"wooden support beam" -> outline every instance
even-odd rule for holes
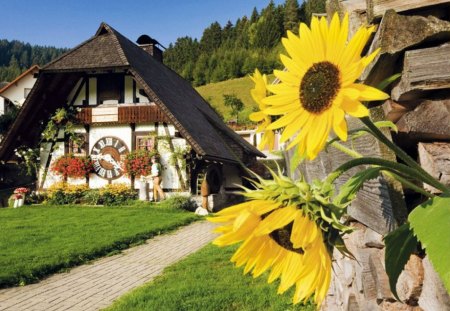
[[[394,87],[391,93],[392,99],[396,101],[403,101],[412,99],[423,98],[431,95],[436,96],[436,91],[441,90],[445,90],[445,94],[450,93],[450,44],[446,44],[436,47],[409,51],[405,53],[404,66],[401,80],[398,85]],[[434,91],[432,95],[430,91]]]

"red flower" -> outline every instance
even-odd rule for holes
[[[59,157],[55,162],[54,162],[51,169],[54,173],[58,175],[62,175],[65,180],[67,177],[76,178],[82,178],[86,177],[89,173],[93,171],[93,166],[92,162],[89,157],[76,157],[70,154]]]

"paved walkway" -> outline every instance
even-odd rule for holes
[[[78,310],[82,311],[97,310],[109,306],[113,301],[127,292],[149,281],[162,272],[164,268],[194,252],[210,242],[216,235],[211,232],[215,225],[203,220],[182,228],[177,231],[148,240],[147,243],[124,251],[120,254],[98,260],[90,264],[74,268],[68,272],[54,275],[36,284],[0,290],[0,310],[22,311],[41,310],[49,311],[64,310]]]

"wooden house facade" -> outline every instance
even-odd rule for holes
[[[75,130],[83,144],[71,142],[62,133],[55,149],[51,150],[49,142],[41,144],[41,174],[59,156],[65,154],[90,155],[94,162],[95,173],[89,175],[90,188],[98,188],[111,183],[132,183],[131,179],[125,174],[120,163],[126,154],[134,150],[158,148],[163,168],[163,188],[167,191],[189,190],[195,194],[197,190],[198,176],[206,176],[212,185],[211,192],[217,192],[221,188],[233,188],[242,183],[243,166],[250,165],[263,154],[225,125],[208,103],[197,93],[189,83],[163,64],[158,42],[145,35],[141,36],[135,44],[103,22],[94,36],[40,69],[36,81],[15,122],[0,145],[0,160],[9,161],[14,158],[14,149],[20,146],[35,146],[40,142],[42,126],[58,108],[74,106],[78,111]],[[171,164],[170,157],[177,150],[186,150],[187,167]],[[46,188],[61,178],[50,173],[40,184],[41,188]],[[166,144],[155,146],[155,141],[163,137]],[[82,183],[86,181],[69,179],[69,183]]]

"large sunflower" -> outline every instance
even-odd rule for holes
[[[208,220],[224,224],[215,230],[220,235],[213,243],[221,247],[243,242],[231,259],[239,267],[244,266],[244,273],[251,273],[255,278],[267,271],[269,283],[279,279],[278,293],[282,293],[295,285],[293,303],[306,302],[311,296],[319,308],[324,299],[329,287],[331,276],[331,253],[336,244],[342,245],[343,241],[340,237],[352,229],[339,223],[344,207],[332,203],[333,193],[333,187],[327,183],[316,181],[311,187],[302,179],[294,181],[278,172],[278,174],[270,170],[272,178],[267,180],[255,174],[256,180],[252,181],[255,190],[245,189],[243,195],[247,197],[249,201],[222,210]]]
[[[281,117],[266,128],[270,130],[284,128],[280,141],[284,142],[294,137],[287,148],[297,146],[299,153],[310,159],[314,159],[323,148],[332,129],[341,140],[347,140],[347,124],[345,118],[345,114],[356,117],[363,117],[368,115],[368,110],[360,101],[382,100],[388,98],[387,94],[367,85],[354,83],[364,69],[376,56],[379,50],[365,57],[361,57],[361,53],[375,27],[361,27],[347,44],[348,30],[348,14],[341,22],[335,13],[329,26],[325,18],[312,17],[311,28],[302,23],[299,28],[299,37],[288,30],[287,37],[281,40],[290,57],[281,54],[280,59],[288,71],[274,71],[275,76],[282,82],[276,85],[269,85],[268,90],[274,94],[263,99],[262,102],[268,106],[264,112],[269,115],[277,115]]]
[[[259,122],[256,132],[263,132],[261,141],[258,146],[259,149],[264,149],[266,146],[269,150],[273,150],[275,139],[275,133],[267,128],[271,123],[271,117],[263,112],[267,107],[262,101],[267,95],[267,78],[265,74],[263,75],[256,69],[254,74],[250,77],[253,81],[255,83],[255,87],[251,90],[251,94],[253,98],[258,105],[260,110],[249,115],[250,120],[255,122]]]
[[[244,273],[251,272],[254,277],[258,277],[266,271],[271,270],[268,279],[269,283],[279,278],[280,282],[278,293],[283,293],[295,284],[296,288],[293,299],[293,303],[306,302],[313,294],[315,303],[320,306],[327,292],[331,277],[331,259],[323,238],[322,232],[315,222],[311,220],[295,205],[284,206],[278,202],[270,200],[253,200],[220,211],[209,221],[226,223],[215,231],[222,234],[213,243],[221,247],[244,241],[230,260],[239,267],[245,265]]]

